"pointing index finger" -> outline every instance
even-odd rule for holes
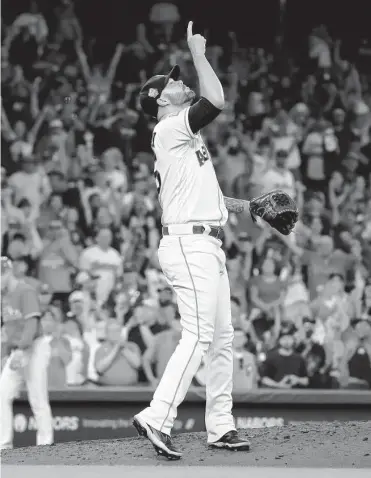
[[[187,29],[187,38],[189,39],[193,34],[192,30],[193,28],[193,21],[189,21]]]

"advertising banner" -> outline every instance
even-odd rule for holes
[[[139,403],[85,403],[79,402],[59,403],[52,403],[54,431],[55,430],[55,443],[61,442],[100,439],[115,439],[136,436],[136,432],[132,425],[132,417],[146,405]],[[369,408],[317,408],[299,407],[295,408],[270,406],[258,407],[245,406],[240,404],[233,409],[237,428],[243,429],[282,426],[286,424],[310,421],[321,422],[339,420],[337,421],[367,420],[371,419],[371,412]],[[14,404],[14,416],[15,446],[29,446],[35,444],[36,434],[36,422],[26,401],[19,401]],[[174,428],[174,433],[205,431],[203,403],[185,403],[180,409]]]

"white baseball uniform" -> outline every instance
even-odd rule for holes
[[[23,384],[26,383],[29,401],[32,410],[37,424],[37,445],[48,445],[53,443],[53,426],[52,415],[48,397],[47,371],[49,362],[49,356],[45,347],[36,347],[36,341],[27,353],[27,360],[25,366],[14,370],[11,365],[15,352],[11,352],[5,364],[0,377],[0,449],[13,448],[13,400],[18,397]],[[10,346],[15,345],[22,335],[25,321],[40,315],[39,305],[36,291],[29,285],[24,282],[19,282],[14,290],[2,297],[2,312],[3,326],[2,333],[6,334]]]
[[[184,399],[203,357],[206,353],[206,426],[209,442],[215,442],[226,433],[235,429],[232,413],[232,394],[233,356],[232,350],[233,332],[231,317],[229,280],[226,269],[226,259],[219,240],[206,234],[193,234],[192,227],[196,225],[224,226],[228,218],[228,214],[209,153],[199,133],[193,135],[188,122],[189,107],[178,113],[167,115],[155,127],[152,139],[152,147],[155,154],[155,174],[159,195],[159,200],[163,210],[162,223],[170,232],[162,238],[159,248],[159,260],[167,280],[175,291],[181,317],[182,337],[167,366],[149,407],[139,414],[150,426],[169,435],[177,414],[177,408]]]

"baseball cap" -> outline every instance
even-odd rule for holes
[[[290,335],[294,335],[298,330],[295,324],[283,322],[281,328],[280,332],[279,337],[280,338],[284,336]]]
[[[170,79],[178,80],[180,73],[180,69],[178,65],[175,65],[167,75],[156,75],[149,79],[144,85],[140,91],[140,103],[142,108],[145,113],[153,117],[157,118],[158,108],[157,100],[166,86]]]
[[[331,271],[329,271],[328,278],[330,280],[337,277],[338,278],[342,280],[344,283],[345,279],[344,274],[339,271],[333,270]]]

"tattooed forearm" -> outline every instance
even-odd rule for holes
[[[226,207],[229,212],[238,214],[249,209],[249,201],[238,199],[231,198],[227,197],[224,197],[224,202]]]

